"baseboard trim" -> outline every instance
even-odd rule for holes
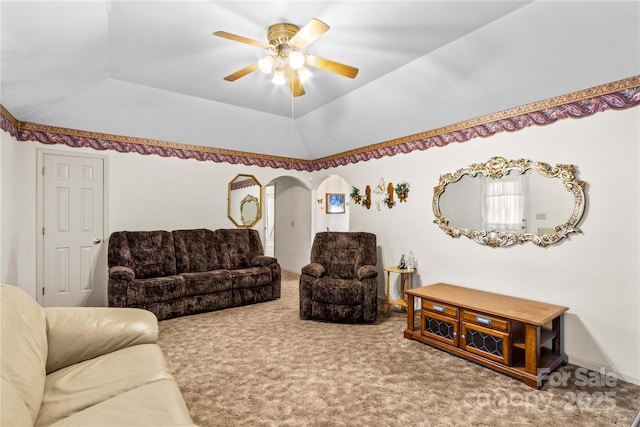
[[[615,374],[615,377],[625,381],[636,385],[640,385],[640,378],[635,376],[629,375],[616,371],[613,367],[600,364],[574,356],[570,354],[567,354],[570,363],[578,366],[583,367],[596,372],[603,370],[607,373]]]

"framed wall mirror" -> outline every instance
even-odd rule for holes
[[[584,182],[576,180],[574,166],[557,164],[554,168],[548,164],[524,159],[510,160],[500,157],[494,157],[485,163],[473,164],[455,172],[441,175],[438,184],[435,188],[432,204],[436,223],[443,231],[452,237],[465,236],[481,244],[493,247],[504,247],[527,242],[545,247],[559,242],[570,234],[580,232],[577,226],[582,218],[585,206]]]
[[[252,175],[238,174],[228,185],[228,217],[238,228],[251,228],[261,219],[262,191],[262,187],[258,180]]]

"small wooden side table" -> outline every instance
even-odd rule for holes
[[[415,271],[415,269],[403,269],[396,267],[386,267],[383,269],[387,272],[386,287],[386,300],[383,307],[383,314],[386,314],[390,305],[398,305],[407,309],[407,305],[405,291],[411,288],[411,276]],[[400,299],[396,300],[391,300],[390,287],[390,273],[396,273],[400,274]]]

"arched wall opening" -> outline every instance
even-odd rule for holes
[[[265,186],[264,204],[263,208],[264,222],[265,249],[266,253],[272,250],[272,255],[277,258],[281,268],[299,273],[302,267],[308,263],[311,246],[312,215],[311,206],[311,190],[303,180],[290,176],[279,176],[268,182]]]
[[[265,253],[277,258],[282,268],[296,272],[309,262],[309,255],[315,233],[321,231],[349,231],[350,185],[345,179],[338,175],[328,175],[310,188],[307,182],[293,176],[278,176],[264,185],[263,206]]]
[[[322,231],[349,231],[350,207],[350,186],[345,179],[338,175],[330,175],[319,182],[316,188],[313,202],[314,221],[313,234]]]

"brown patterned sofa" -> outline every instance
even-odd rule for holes
[[[299,282],[300,304],[300,318],[305,319],[313,319],[340,322],[374,322],[377,317],[377,304],[378,274],[375,267],[377,260],[377,246],[375,234],[364,232],[319,232],[315,236],[312,246],[309,264],[303,267]]]
[[[281,270],[276,258],[265,256],[258,232],[252,229],[190,229],[192,230],[118,231],[110,236],[108,248],[109,281],[108,288],[109,306],[142,308],[153,312],[159,319],[163,319],[267,301],[280,298]]]

